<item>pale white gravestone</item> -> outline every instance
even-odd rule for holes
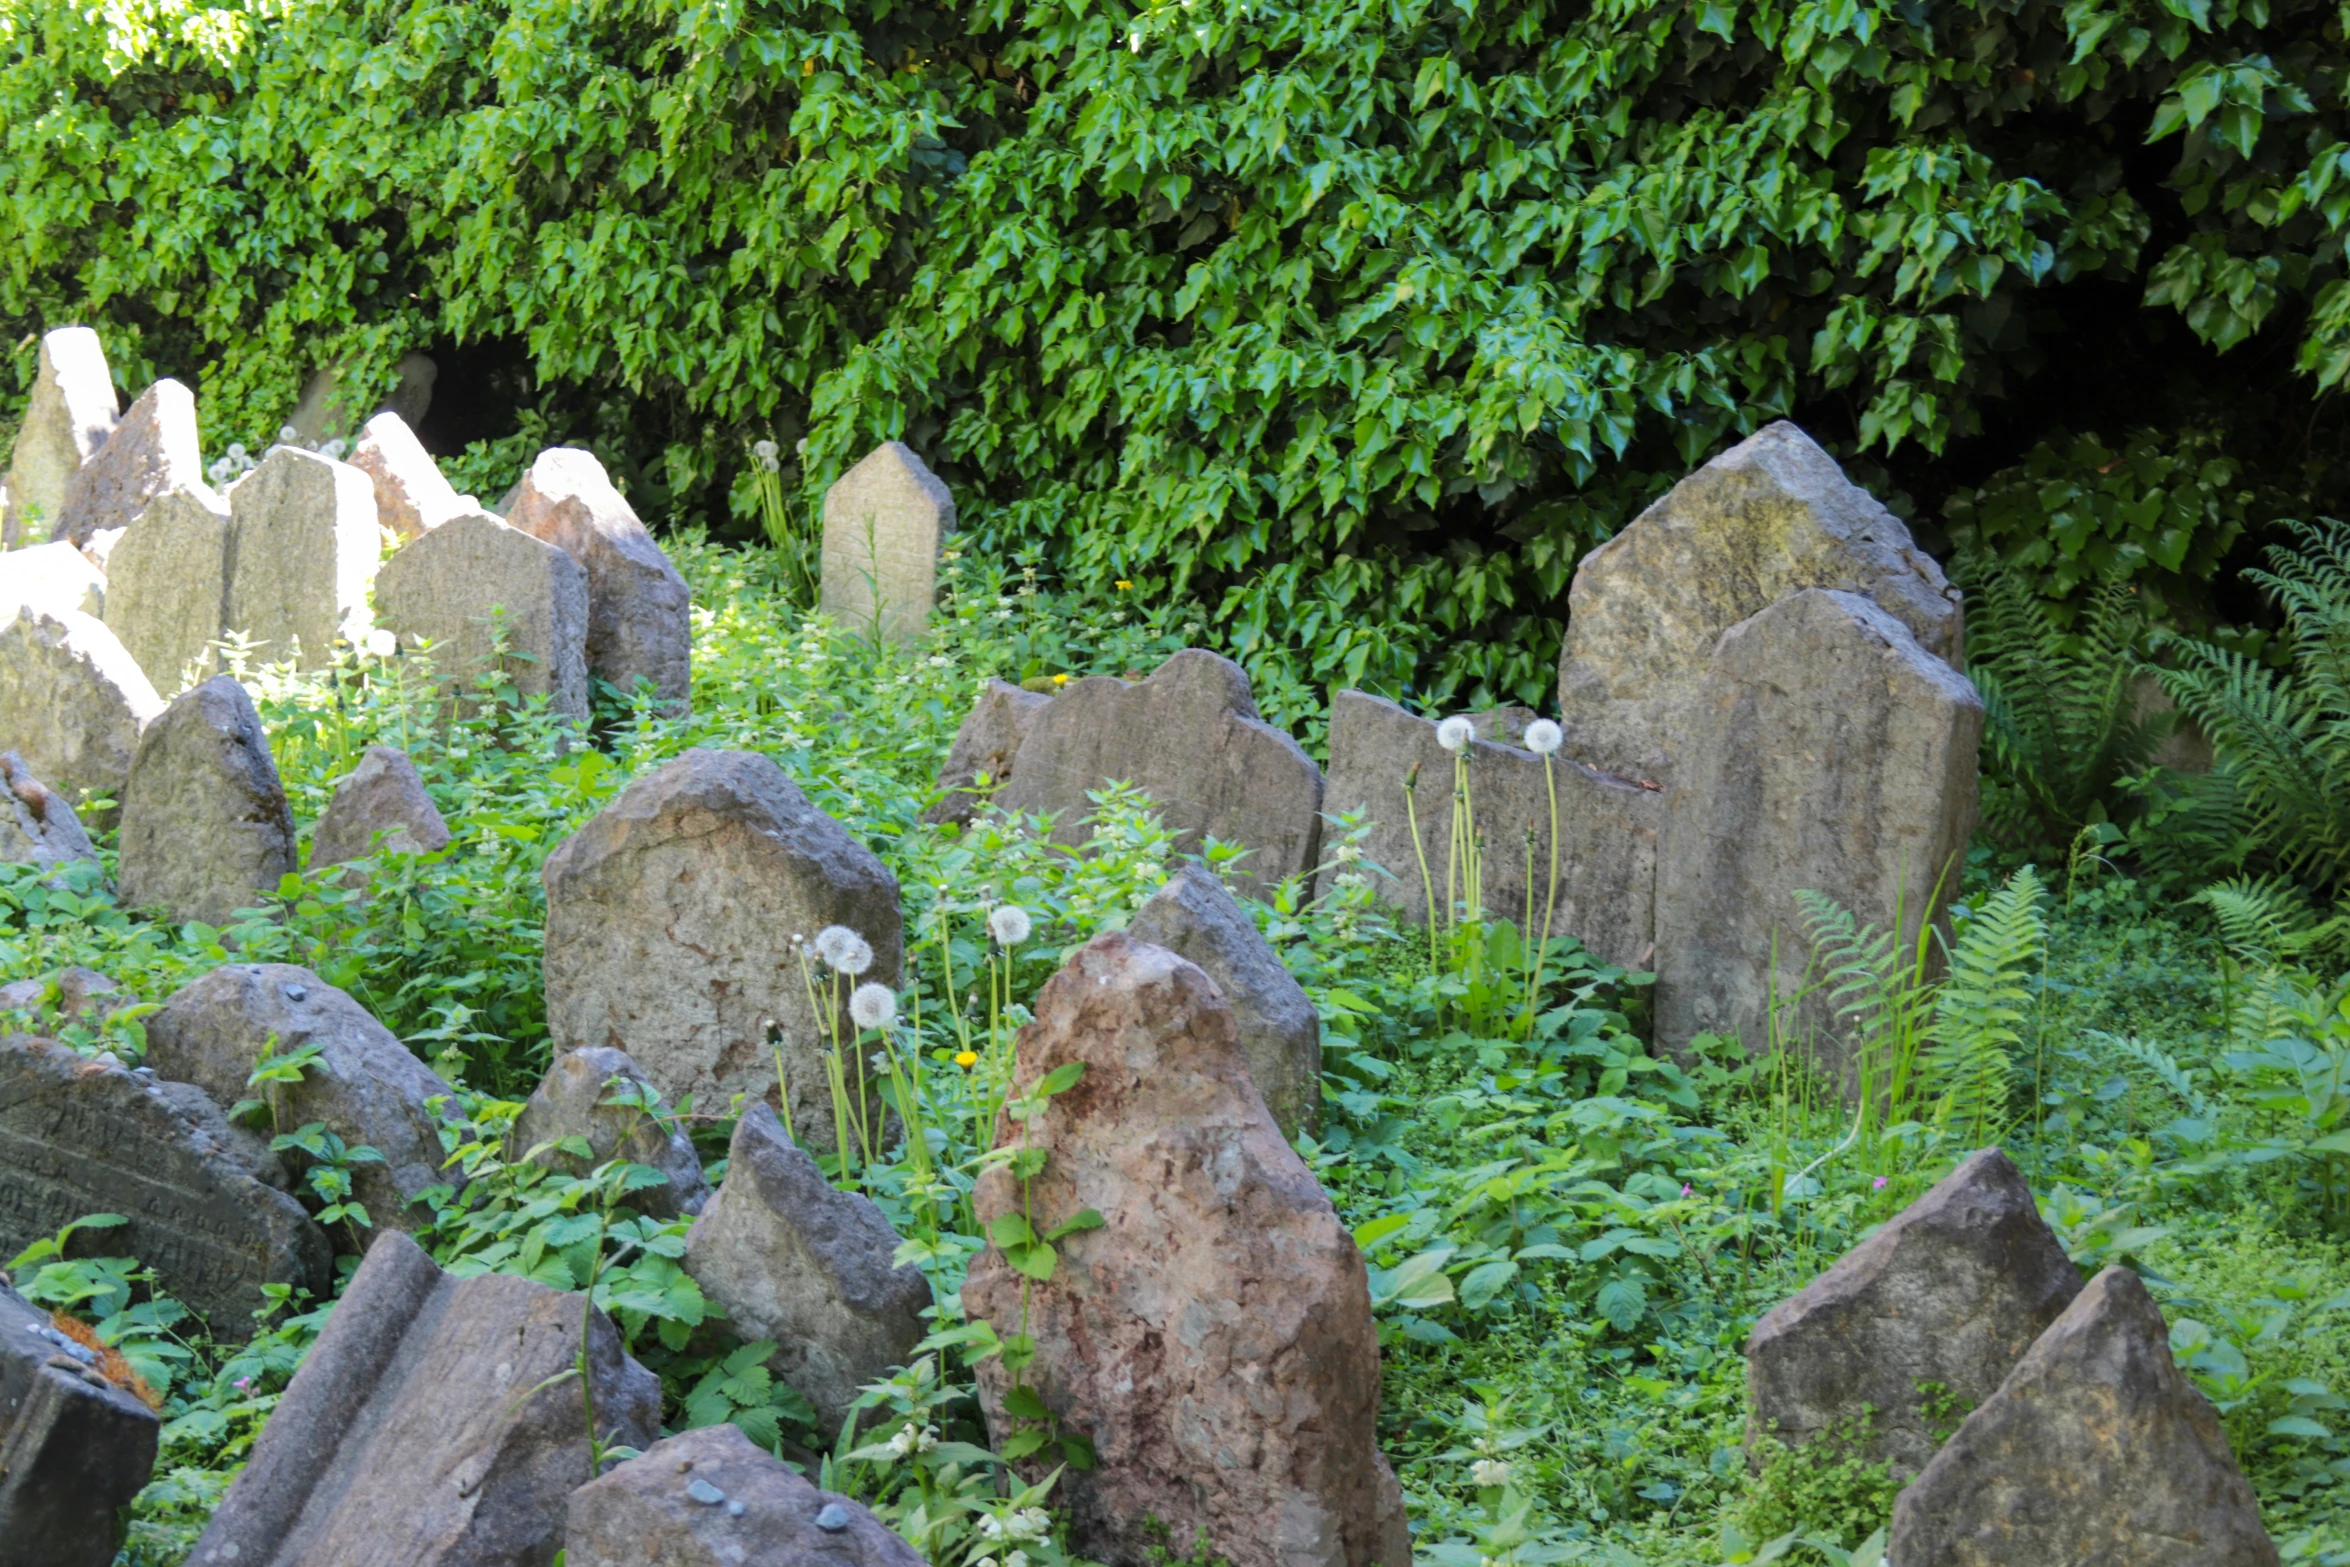
[[[10,618],[22,606],[102,615],[108,577],[72,545],[61,540],[0,553],[0,619]]]
[[[362,642],[373,625],[368,597],[382,556],[373,489],[365,474],[348,465],[299,448],[280,445],[231,488],[224,621],[227,629],[250,636],[260,657],[274,662],[298,651],[300,668],[316,669],[330,663],[337,639]]]
[[[51,536],[72,542],[103,566],[111,546],[154,498],[174,487],[205,489],[194,393],[177,381],[163,378],[149,387],[122,417],[105,443],[69,480]]]
[[[541,452],[508,505],[506,520],[513,526],[566,552],[586,570],[589,601],[586,657],[590,675],[628,692],[645,679],[674,711],[685,711],[690,701],[691,622],[689,593],[684,581],[591,453],[575,448],[554,448]]]
[[[102,622],[81,613],[25,608],[0,629],[0,745],[19,753],[37,776],[77,807],[86,793],[120,799],[144,725],[163,711],[165,705],[134,660]]]
[[[231,519],[229,506],[212,491],[178,487],[153,500],[110,552],[105,619],[160,692],[176,693],[212,671],[225,620],[227,553]]]
[[[511,683],[519,699],[546,696],[553,711],[585,721],[589,707],[586,653],[590,603],[587,571],[565,551],[479,511],[454,517],[402,546],[385,562],[376,582],[378,619],[409,648],[430,641],[435,678],[470,704],[477,702],[482,676],[494,669]],[[502,658],[495,649],[502,632],[506,651]]]
[[[889,441],[878,447],[828,488],[824,498],[820,606],[852,631],[908,641],[922,634],[935,601],[938,561],[945,537],[954,530],[957,508],[948,487],[903,442]]]
[[[378,414],[363,428],[349,462],[369,476],[375,492],[379,525],[401,540],[414,538],[461,514],[482,510],[475,498],[457,494],[399,413],[387,411]]]
[[[43,336],[30,402],[17,436],[5,487],[7,503],[0,515],[0,546],[11,549],[42,541],[61,513],[68,482],[103,446],[117,425],[119,404],[100,339],[93,329],[78,326],[55,329]],[[31,537],[25,519],[35,512],[40,519]]]

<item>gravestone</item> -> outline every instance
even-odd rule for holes
[[[361,644],[372,624],[369,597],[382,553],[372,487],[361,471],[308,450],[280,445],[228,490],[231,514],[224,600],[225,627],[252,637],[258,658],[275,662],[298,653],[299,668],[320,669],[330,662],[338,639]]]
[[[23,1011],[33,1015],[34,1025],[28,1032],[50,1034],[53,1025],[101,1025],[116,1010],[136,1000],[107,976],[79,965],[64,968],[51,976],[22,979],[0,986],[0,1011]]]
[[[337,781],[330,803],[314,829],[308,864],[313,870],[384,852],[414,854],[435,852],[450,843],[450,833],[427,792],[412,760],[402,750],[373,744],[366,749],[357,768]]]
[[[454,517],[481,509],[473,497],[457,495],[400,413],[389,411],[379,413],[363,427],[349,462],[369,478],[375,496],[377,521],[381,529],[403,541],[419,537]]]
[[[1232,1010],[1250,1076],[1285,1139],[1317,1124],[1321,1089],[1321,1044],[1318,1011],[1251,919],[1210,870],[1196,864],[1179,867],[1169,881],[1139,907],[1126,927],[1129,938],[1167,949],[1203,969]]]
[[[935,601],[938,562],[945,538],[955,528],[956,508],[950,491],[903,442],[889,440],[834,482],[823,499],[820,607],[853,633],[907,641],[922,635]]]
[[[156,497],[135,519],[109,555],[105,620],[159,691],[180,691],[192,673],[199,680],[218,664],[212,644],[221,637],[225,620],[230,518],[229,506],[209,490],[173,488]]]
[[[163,1288],[203,1318],[222,1342],[243,1342],[268,1284],[289,1284],[324,1300],[332,1279],[329,1242],[285,1187],[286,1176],[275,1155],[233,1131],[216,1105],[188,1085],[157,1082],[121,1068],[86,1060],[66,1045],[23,1035],[0,1038],[0,1220],[0,1255],[11,1256],[87,1215],[111,1211],[130,1221],[75,1243],[103,1255],[133,1256],[158,1272]]]
[[[31,1305],[0,1276],[0,1554],[0,1559],[30,1567],[111,1567],[118,1552],[118,1509],[126,1507],[151,1477],[161,1424],[153,1410],[107,1374],[101,1354],[53,1325],[48,1312]]]
[[[338,362],[315,369],[285,422],[294,430],[294,443],[313,449],[330,436],[345,436],[366,417],[369,402],[346,385],[352,367]],[[421,423],[430,407],[438,372],[436,361],[418,351],[403,355],[394,366],[395,383],[389,394],[373,406],[379,412],[391,412],[412,428]]]
[[[2079,1273],[2041,1217],[2021,1173],[1999,1149],[1982,1149],[1802,1290],[1765,1314],[1747,1339],[1748,1454],[1759,1469],[1771,1440],[1796,1448],[1827,1437],[1841,1452],[1889,1465],[1904,1481],[1920,1472],[1958,1420],[1931,1407],[1951,1400],[1963,1409],[1980,1405],[2080,1291]],[[1844,1439],[1857,1421],[1866,1431],[1858,1448]]]
[[[1830,588],[1859,592],[1908,629],[1928,654],[1956,669],[1963,661],[1962,599],[1897,518],[1847,479],[1837,464],[1793,423],[1771,424],[1691,474],[1609,541],[1582,558],[1570,591],[1570,617],[1560,661],[1559,689],[1565,754],[1632,781],[1674,783],[1692,741],[1681,735],[1711,653],[1726,630],[1804,588]]]
[[[0,553],[0,619],[13,617],[21,607],[102,615],[109,579],[70,543],[55,541]]]
[[[832,1033],[812,1005],[801,952],[826,926],[845,925],[869,942],[874,960],[860,981],[898,985],[903,950],[898,883],[870,851],[811,803],[772,760],[755,754],[694,749],[635,781],[549,855],[542,873],[547,905],[543,966],[548,1024],[556,1051],[604,1045],[627,1051],[671,1100],[690,1093],[700,1111],[720,1111],[738,1091],[776,1104],[778,1047],[789,1087],[791,1128],[800,1141],[829,1151],[836,1135],[820,1050]],[[831,980],[820,975],[817,987],[843,1038],[855,1029],[836,1009]]]
[[[1647,967],[1656,941],[1654,903],[1658,841],[1665,819],[1665,797],[1559,755],[1549,760],[1483,736],[1506,725],[1483,713],[1471,719],[1476,736],[1467,747],[1471,820],[1482,843],[1482,892],[1487,914],[1516,923],[1529,943],[1539,938],[1547,921],[1553,940],[1573,936],[1602,961],[1636,969]],[[1467,866],[1451,852],[1456,758],[1438,743],[1437,725],[1384,698],[1344,689],[1333,702],[1324,810],[1333,816],[1360,811],[1375,825],[1362,844],[1379,896],[1413,922],[1425,922],[1430,904],[1466,903]],[[1317,893],[1327,894],[1350,867],[1331,860],[1317,874]],[[1555,898],[1552,830],[1554,789],[1557,817]]]
[[[589,674],[627,692],[646,679],[674,712],[689,705],[691,628],[689,594],[683,580],[590,452],[556,447],[539,453],[507,510],[506,520],[514,527],[566,552],[586,570],[588,601],[586,660]]]
[[[590,617],[589,579],[585,568],[562,550],[479,510],[449,518],[396,551],[383,565],[375,587],[378,619],[410,648],[429,640],[434,676],[469,709],[479,706],[481,678],[491,672],[510,684],[521,701],[543,696],[552,710],[585,721],[590,708],[587,651]]]
[[[13,550],[44,541],[61,513],[69,480],[104,446],[118,422],[119,403],[99,335],[87,326],[52,329],[42,337],[33,385],[23,421],[18,429],[5,484],[6,506],[0,509],[0,549]]]
[[[226,675],[214,677],[177,698],[144,730],[123,796],[118,871],[120,898],[125,907],[160,910],[174,924],[190,921],[222,926],[237,909],[258,906],[297,865],[294,823],[258,715],[242,685]]]
[[[17,752],[36,776],[76,805],[88,794],[120,799],[144,725],[162,712],[164,704],[135,661],[103,623],[79,612],[27,609],[0,626],[0,744]]]
[[[2018,1567],[2027,1563],[2161,1563],[2165,1567],[2275,1567],[2280,1558],[2210,1404],[2176,1366],[2163,1315],[2134,1273],[2110,1266],[2089,1283],[1896,1500],[1888,1559],[1905,1567]]]
[[[446,1167],[433,1100],[453,1101],[454,1091],[350,996],[298,965],[226,964],[180,988],[146,1023],[150,1064],[161,1074],[195,1084],[225,1104],[249,1097],[265,1100],[274,1123],[288,1131],[316,1121],[352,1146],[374,1146],[382,1160],[354,1165],[353,1190],[377,1230],[422,1228],[431,1216],[413,1200],[430,1186],[462,1187],[462,1171]],[[296,1083],[245,1086],[266,1051],[284,1058],[314,1045],[320,1050]]]
[[[1260,719],[1246,675],[1236,663],[1203,649],[1184,649],[1139,684],[1094,676],[1070,683],[1033,719],[997,803],[1008,812],[1054,812],[1054,840],[1073,845],[1086,841],[1087,793],[1117,779],[1134,784],[1148,795],[1185,852],[1198,852],[1204,835],[1237,842],[1250,850],[1236,876],[1250,890],[1264,892],[1314,866],[1323,797],[1321,772],[1292,737]]]
[[[404,1234],[380,1234],[258,1438],[251,1455],[186,1561],[200,1567],[548,1567],[562,1544],[567,1497],[594,1476],[577,1364],[586,1330],[586,1373],[601,1441],[647,1447],[660,1433],[660,1382],[626,1353],[621,1336],[601,1311],[584,1310],[582,1298],[510,1274],[453,1278]]]
[[[0,862],[59,867],[77,861],[97,861],[97,853],[70,805],[58,794],[41,783],[18,752],[0,751],[0,827]]]
[[[1882,931],[1899,923],[1895,950],[1913,951],[1920,927],[1953,896],[1975,813],[1982,703],[1969,679],[1921,647],[1898,620],[1858,594],[1814,589],[1795,594],[1726,632],[1688,710],[1686,766],[1668,797],[1657,888],[1657,1039],[1676,1049],[1702,1030],[1737,1035],[1753,1051],[1768,1042],[1770,996],[1796,997],[1808,966],[1808,927],[1796,894],[1816,891]],[[1826,986],[1805,1000],[1793,1028],[1820,1063],[1850,1082],[1854,1064]]]
[[[606,1047],[575,1049],[557,1057],[514,1123],[511,1144],[519,1155],[572,1136],[583,1139],[591,1151],[587,1157],[552,1148],[538,1158],[578,1178],[615,1157],[655,1169],[667,1177],[667,1184],[630,1192],[624,1200],[645,1214],[662,1219],[701,1213],[710,1195],[701,1164],[689,1138],[640,1106],[610,1102],[624,1087],[644,1096],[652,1087],[627,1053]]]
[[[157,496],[175,487],[205,490],[194,396],[181,382],[163,378],[148,388],[122,417],[105,442],[68,480],[51,535],[83,549],[102,565],[113,542]]]
[[[1038,1283],[1015,1271],[994,1244],[973,1261],[962,1298],[969,1318],[1035,1338],[1026,1382],[1063,1429],[1092,1440],[1099,1467],[1063,1474],[1054,1497],[1072,1513],[1072,1548],[1099,1561],[1143,1561],[1152,1541],[1147,1519],[1239,1566],[1405,1567],[1413,1558],[1400,1489],[1376,1443],[1381,1363],[1364,1262],[1319,1185],[1278,1131],[1249,1077],[1231,1013],[1204,972],[1166,951],[1112,932],[1087,943],[1045,987],[1016,1043],[1013,1092],[1026,1093],[1054,1069],[1083,1062],[1084,1076],[1027,1125],[1026,1142],[1049,1157],[1026,1189],[1001,1165],[981,1175],[973,1200],[981,1225],[1023,1213],[1040,1233],[1092,1208],[1105,1223],[1064,1237],[1052,1278]],[[1021,1426],[1006,1407],[1011,1378],[998,1358],[978,1366],[982,1404],[999,1443]],[[1054,1466],[1038,1457],[1020,1466],[1032,1481]],[[1018,1137],[1008,1116],[995,1128],[998,1147]]]
[[[1049,695],[1027,691],[999,679],[989,679],[974,708],[958,729],[948,759],[937,780],[942,797],[925,810],[924,820],[939,824],[967,825],[973,818],[987,793],[1009,780],[1018,748],[1036,717],[1052,699]]]
[[[766,1105],[754,1105],[736,1124],[725,1180],[690,1231],[685,1266],[707,1296],[722,1305],[735,1332],[745,1340],[774,1339],[779,1347],[768,1365],[777,1378],[804,1395],[817,1412],[819,1431],[828,1442],[837,1435],[862,1389],[910,1361],[926,1330],[920,1314],[933,1303],[929,1283],[919,1268],[893,1263],[900,1236],[868,1198],[832,1187],[808,1152],[795,1145]]]

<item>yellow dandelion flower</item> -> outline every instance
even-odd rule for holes
[[[1132,586],[1131,581],[1121,579],[1114,584],[1118,591],[1126,591],[1131,590]]]
[[[1051,678],[1054,686],[1064,686],[1070,681],[1071,677],[1067,672],[1053,674]]]
[[[975,1052],[967,1050],[956,1053],[953,1059],[956,1065],[965,1068],[975,1066],[979,1058]]]

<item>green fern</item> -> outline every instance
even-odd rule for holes
[[[1935,1124],[1961,1129],[1970,1145],[1993,1142],[2005,1128],[2010,1100],[2033,1018],[2031,980],[2045,952],[2044,889],[2032,867],[2025,866],[1962,921],[1950,949],[1948,973],[1935,998],[1929,1034],[1934,1046],[1923,1058],[1924,1087],[1935,1100]]]

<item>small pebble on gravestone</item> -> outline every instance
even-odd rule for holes
[[[697,1479],[690,1482],[687,1488],[687,1494],[694,1500],[705,1505],[716,1505],[726,1500],[724,1493],[704,1480]]]

